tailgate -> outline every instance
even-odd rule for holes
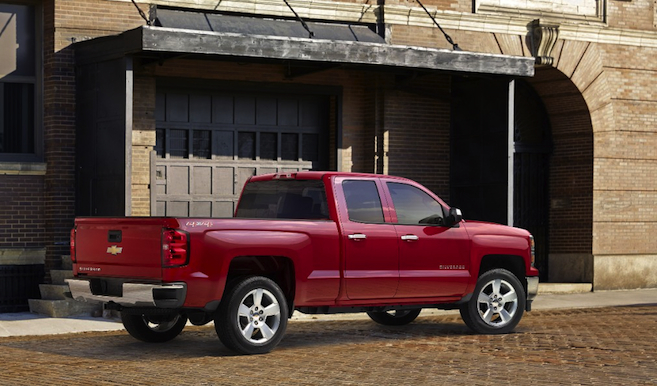
[[[168,227],[175,228],[178,224],[175,219],[167,218],[78,218],[75,222],[75,247],[74,274],[80,277],[86,276],[99,277],[113,277],[120,278],[124,277],[156,280],[160,280],[162,276],[162,263],[161,259],[162,243],[162,229]]]

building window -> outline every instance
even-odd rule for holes
[[[40,63],[39,62],[37,28],[38,21],[35,5],[15,4],[0,3],[0,71],[0,161],[24,161],[35,160],[38,152],[36,131],[38,124],[38,84]]]

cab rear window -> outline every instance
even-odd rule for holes
[[[329,219],[329,213],[324,184],[321,180],[272,180],[247,183],[243,192],[235,216],[239,218],[268,219]]]

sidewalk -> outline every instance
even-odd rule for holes
[[[94,331],[115,331],[123,329],[123,325],[118,320],[82,316],[66,318],[53,318],[25,312],[27,313],[0,313],[0,337],[61,334]],[[581,293],[540,293],[531,306],[533,310],[586,308],[596,308],[616,306],[643,305],[657,305],[657,289],[640,289],[636,290],[610,291],[601,291]],[[354,319],[367,318],[366,314],[306,315],[295,313],[292,320],[302,321],[307,320],[319,320]],[[424,310],[422,315],[437,315],[456,311]],[[544,289],[548,291],[549,285],[545,285]]]

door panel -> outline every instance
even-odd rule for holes
[[[399,281],[398,250],[394,225],[386,221],[386,216],[383,209],[382,200],[383,195],[379,195],[379,184],[378,179],[353,180],[339,178],[335,183],[343,188],[336,189],[345,248],[345,267],[344,272],[346,292],[349,299],[368,299],[391,298],[395,295]]]
[[[399,246],[400,282],[396,297],[400,298],[415,297],[436,297],[462,295],[470,278],[469,270],[470,266],[468,237],[464,228],[460,227],[448,228],[440,226],[395,225]],[[417,241],[413,238],[406,240],[402,240],[402,236],[417,236]]]
[[[446,211],[441,202],[417,185],[388,181],[386,184],[397,222],[395,226],[399,250],[399,259],[400,281],[396,298],[436,297],[458,295],[462,294],[467,284],[469,276],[469,243],[468,236],[464,228],[443,226]]]

